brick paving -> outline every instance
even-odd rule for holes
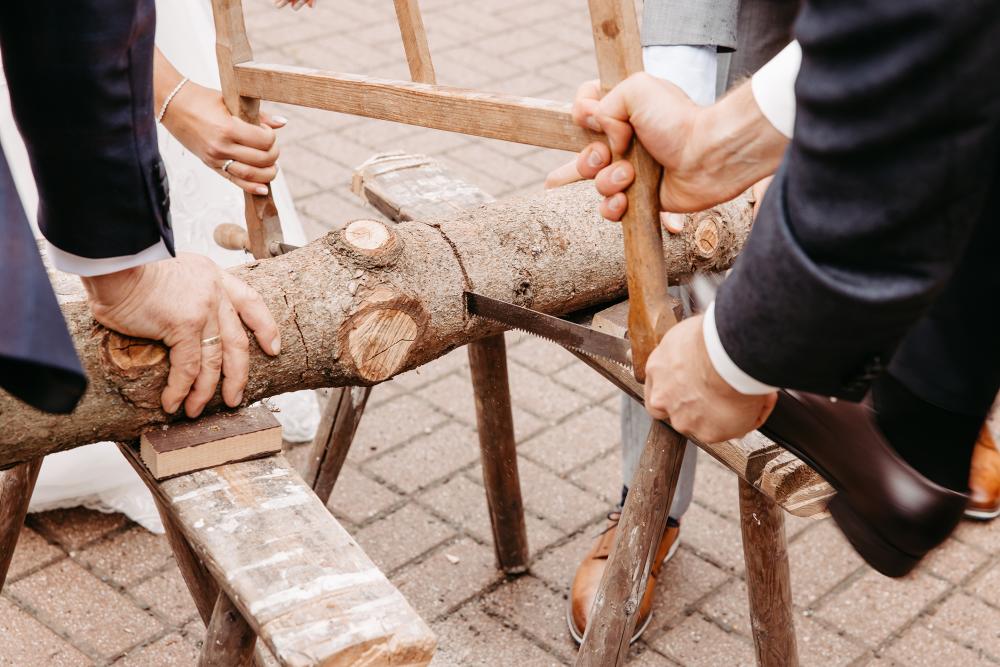
[[[468,367],[462,349],[377,388],[329,507],[437,631],[440,647],[434,665],[552,665],[568,663],[575,653],[564,620],[567,589],[575,564],[601,526],[620,486],[617,422],[618,400],[613,389],[567,355],[538,340],[510,335],[510,371],[532,559],[531,573],[507,580],[494,569],[490,532],[479,466]],[[163,538],[153,537],[121,517],[74,509],[29,517],[0,604],[0,665],[194,665],[204,632]],[[908,580],[891,582],[864,567],[830,522],[787,519],[797,630],[804,665],[1000,665],[1000,524],[966,524]],[[314,237],[351,218],[373,215],[349,194],[350,169],[377,151],[395,149],[427,153],[499,198],[537,190],[546,171],[566,159],[567,154],[320,112],[282,107],[291,122],[282,132],[282,166],[309,234]],[[701,456],[694,504],[683,524],[681,549],[666,569],[651,628],[633,650],[633,665],[750,665],[753,661],[738,528],[735,479],[712,460]],[[594,75],[588,23],[580,1],[421,0],[440,82],[568,100],[579,81]],[[302,64],[404,79],[407,72],[389,0],[320,0],[316,11],[276,12],[266,0],[248,0],[249,22],[258,60]],[[294,447],[288,456],[301,463],[305,448]]]

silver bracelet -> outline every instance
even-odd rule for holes
[[[166,98],[156,118],[156,122],[160,123],[162,120],[171,102],[185,84],[189,81],[189,77],[184,77],[174,88]]]

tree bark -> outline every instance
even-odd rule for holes
[[[619,225],[603,221],[596,212],[597,197],[589,184],[578,184],[540,195],[487,205],[438,220],[405,222],[389,227],[375,221],[354,222],[294,252],[233,270],[262,295],[282,330],[282,354],[270,359],[251,341],[250,377],[244,395],[247,402],[294,390],[321,387],[371,385],[437,358],[455,348],[503,329],[494,323],[467,315],[462,292],[469,289],[553,314],[562,314],[622,297],[625,291],[623,247]],[[103,440],[126,441],[172,418],[160,410],[159,397],[167,372],[167,350],[160,344],[122,336],[97,325],[83,302],[63,304],[64,314],[91,384],[72,417],[51,415],[34,410],[0,391],[0,469],[48,453]],[[684,233],[664,239],[666,268],[670,277],[683,277],[695,271],[728,269],[749,235],[753,207],[745,197],[689,217]],[[224,408],[218,395],[206,409],[206,414]]]

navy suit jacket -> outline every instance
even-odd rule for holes
[[[166,174],[157,149],[152,82],[155,17],[154,0],[74,0],[70,2],[0,2],[0,46],[15,119],[26,145],[39,194],[39,224],[46,238],[61,250],[90,259],[132,255],[162,241],[173,251]],[[35,407],[54,412],[72,411],[87,385],[43,266],[5,160],[0,167],[0,286],[0,386]]]
[[[1000,224],[987,198],[1000,182],[1000,2],[940,0],[806,0],[794,28],[804,54],[796,86],[797,112],[793,139],[765,199],[751,237],[716,299],[716,322],[724,348],[739,367],[764,383],[858,400],[899,349],[900,343],[941,297],[969,251],[976,230]],[[938,354],[943,367],[953,365],[955,350],[925,338],[924,356]],[[996,275],[995,259],[975,268],[982,277]],[[996,294],[980,307],[996,310]]]

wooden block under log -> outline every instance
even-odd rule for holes
[[[140,440],[142,461],[157,480],[233,462],[242,461],[280,452],[282,445],[282,428],[269,410],[261,405],[234,412],[217,413],[197,420],[170,424],[143,433]]]

